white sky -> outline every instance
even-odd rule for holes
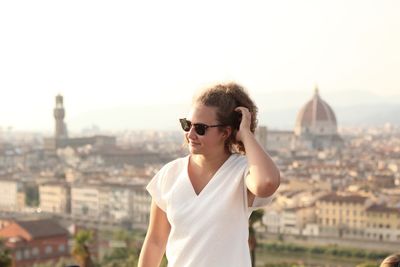
[[[184,103],[190,101],[194,91],[203,86],[218,81],[235,80],[244,85],[252,94],[282,91],[302,91],[308,98],[317,82],[322,91],[362,90],[386,97],[400,94],[400,1],[394,0],[313,0],[236,1],[232,0],[170,1],[58,1],[0,1],[0,127],[13,126],[20,129],[31,129],[50,126],[48,122],[54,106],[54,96],[60,92],[64,95],[69,117],[95,109],[134,105],[155,105],[161,103]]]

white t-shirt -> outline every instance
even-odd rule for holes
[[[232,154],[218,170],[198,195],[195,192],[188,175],[188,166],[189,156],[177,159],[165,165],[148,184],[147,189],[155,202],[166,214],[171,227],[166,249],[169,267],[250,267],[251,263],[248,242],[248,218],[252,210],[265,205],[270,202],[270,198],[256,198],[251,209],[247,203],[247,190],[244,179],[248,172],[248,166],[246,157],[238,154]]]

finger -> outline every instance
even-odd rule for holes
[[[237,108],[236,106],[235,111],[242,111],[240,112],[245,111],[249,111],[248,108],[240,106],[238,107]]]

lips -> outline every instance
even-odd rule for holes
[[[201,144],[197,143],[190,142],[188,143],[192,146],[198,146]]]

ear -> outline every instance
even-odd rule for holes
[[[225,140],[229,138],[232,133],[232,129],[229,125],[228,127],[225,127],[223,131],[223,136]]]

